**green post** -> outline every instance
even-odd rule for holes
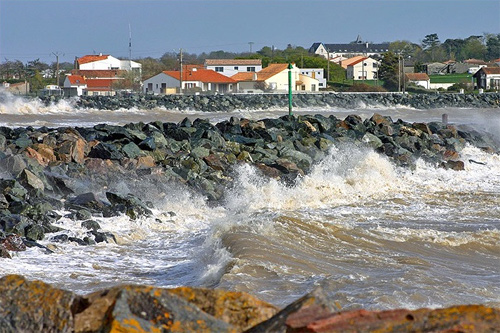
[[[289,63],[288,68],[289,72],[288,73],[288,87],[289,92],[288,96],[289,106],[289,115],[292,116],[292,74],[291,69],[293,68],[291,64],[292,63]]]

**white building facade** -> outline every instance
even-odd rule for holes
[[[209,69],[226,76],[230,77],[238,73],[245,72],[259,72],[262,68],[262,63],[260,59],[206,59],[204,65],[205,69]]]
[[[322,68],[303,68],[305,69],[300,69],[300,74],[314,79],[318,80],[319,89],[324,88],[326,88],[327,82],[325,81],[327,81],[324,74],[324,69]]]
[[[129,60],[121,60],[114,57],[110,55],[104,55],[101,54],[97,55],[87,55],[77,59],[78,69],[83,70],[124,70],[128,71],[135,70],[140,71],[142,67],[142,64]]]
[[[346,78],[354,80],[374,80],[378,78],[379,62],[371,58],[367,58],[365,57],[354,62],[348,65],[346,69]]]

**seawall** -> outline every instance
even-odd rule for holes
[[[153,95],[107,96],[82,96],[76,101],[77,107],[112,110],[124,108],[137,108],[144,109],[163,108],[175,110],[192,110],[212,112],[227,112],[237,110],[245,110],[281,108],[288,108],[288,94],[240,94],[220,95]],[[428,94],[376,93],[336,93],[332,92],[312,94],[301,93],[293,95],[293,108],[342,108],[353,109],[363,106],[386,107],[402,106],[418,109],[447,108],[500,108],[500,93],[466,94],[450,93]],[[55,101],[54,96],[42,99],[47,103]]]

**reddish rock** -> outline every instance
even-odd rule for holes
[[[258,163],[254,165],[266,176],[270,178],[279,179],[282,174],[278,169],[271,167],[261,163]]]
[[[152,168],[156,166],[154,158],[152,156],[146,155],[148,156],[141,156],[137,158],[137,168],[141,169],[146,168]]]
[[[443,155],[443,160],[447,161],[451,160],[453,161],[457,161],[460,157],[459,153],[457,151],[453,150],[446,150]]]
[[[11,251],[24,251],[26,250],[26,246],[23,241],[21,237],[17,235],[8,235],[5,239],[0,241],[0,246],[3,246],[6,250]]]
[[[203,159],[208,166],[215,170],[224,171],[226,168],[226,164],[218,155],[214,154],[211,154],[207,156],[203,158]]]
[[[449,170],[449,169],[457,171],[461,171],[465,170],[465,165],[463,161],[456,161],[448,160],[450,161],[445,161],[440,164],[441,167],[445,169]]]
[[[375,125],[385,124],[388,125],[392,125],[392,121],[390,117],[385,117],[375,112],[369,120],[376,124]]]
[[[342,312],[333,300],[329,300],[323,291],[319,288],[288,306],[270,319],[248,330],[247,333],[286,332],[410,332],[500,332],[500,309],[477,305],[465,305],[433,310],[424,308],[416,310],[396,309],[397,310],[377,311],[357,310]]]

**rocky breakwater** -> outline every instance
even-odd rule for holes
[[[137,108],[142,109],[164,108],[172,110],[185,110],[208,111],[212,112],[242,110],[255,110],[275,108],[288,108],[288,94],[230,94],[228,95],[135,95],[123,97],[117,96],[112,97],[104,96],[81,96],[77,102],[77,107],[110,110]],[[384,93],[314,93],[309,94],[294,94],[293,99],[293,107],[298,108],[309,108],[313,107],[322,108],[344,108],[353,109],[361,106],[384,107],[404,106],[419,109],[442,108],[450,107],[459,108],[495,108],[500,107],[500,93],[468,94],[449,93],[419,94]],[[50,98],[45,98],[46,103],[55,101]]]
[[[0,252],[2,257],[9,257],[12,251],[23,251],[28,246],[40,246],[49,254],[52,247],[61,242],[74,242],[83,245],[114,241],[114,236],[101,230],[96,218],[126,215],[132,220],[151,215],[152,203],[147,201],[139,194],[107,189],[125,180],[134,181],[145,186],[145,192],[154,192],[154,184],[167,184],[198,192],[215,204],[224,199],[225,191],[233,185],[235,167],[241,164],[251,164],[261,171],[262,176],[274,178],[292,185],[328,154],[332,145],[348,145],[367,147],[385,155],[397,165],[413,168],[417,159],[421,158],[440,167],[461,170],[468,161],[461,160],[460,152],[467,142],[495,154],[499,146],[493,137],[475,130],[437,123],[410,123],[375,114],[364,120],[353,114],[342,120],[332,116],[313,115],[307,116],[287,116],[256,121],[234,118],[216,124],[200,119],[192,121],[186,118],[181,123],[132,123],[124,126],[98,125],[91,128],[13,128],[0,127]],[[88,230],[87,234],[76,236],[57,224],[61,214]],[[38,242],[46,237],[52,245],[45,247]]]
[[[0,278],[0,332],[219,332],[355,332],[499,332],[500,322],[500,309],[477,305],[454,306],[442,309],[419,309],[415,310],[401,309],[381,311],[354,310],[342,311],[338,302],[330,297],[319,287],[281,310],[246,293],[185,287],[171,289],[126,285],[98,291],[84,296],[53,287],[40,281],[29,281],[20,276],[12,275]]]

